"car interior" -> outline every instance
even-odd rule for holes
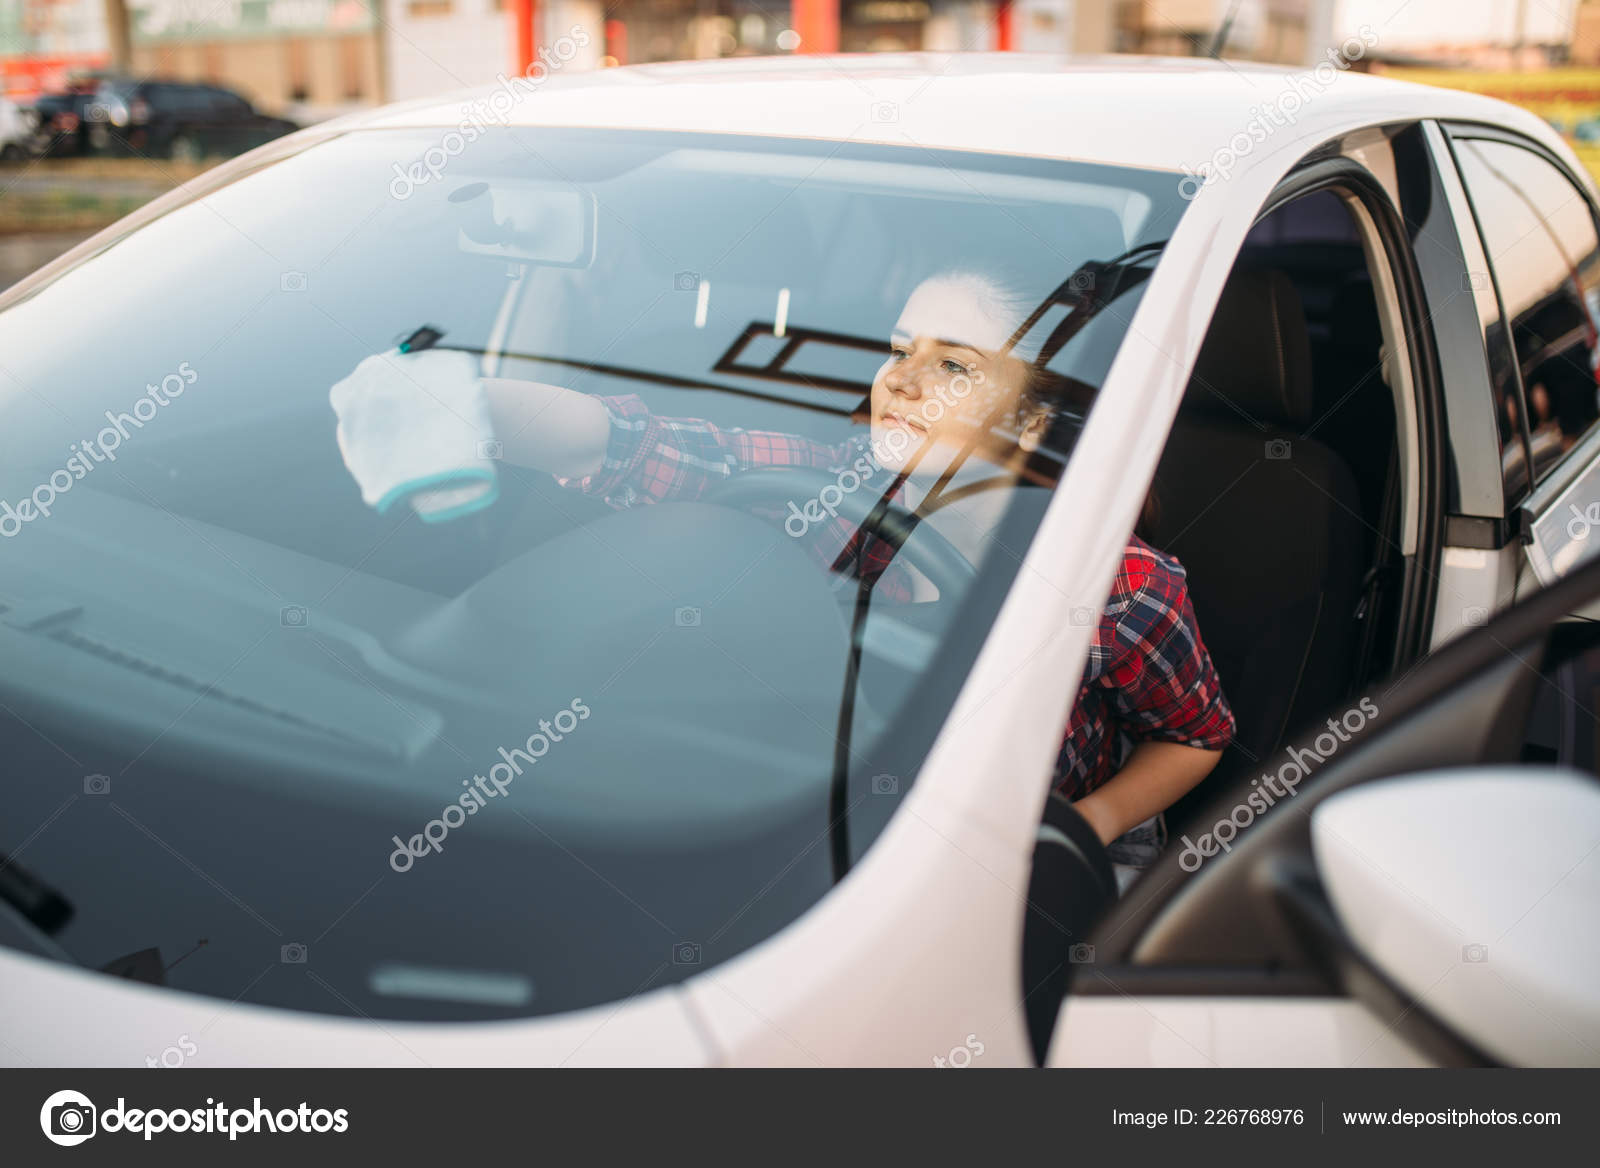
[[[1176,556],[1185,567],[1197,621],[1239,725],[1231,763],[1251,767],[1308,720],[1341,700],[1384,659],[1378,622],[1372,595],[1385,550],[1396,538],[1398,475],[1394,394],[1384,378],[1377,306],[1356,223],[1337,195],[1323,190],[1276,210],[1252,230],[1221,297],[1155,479],[1158,518],[1150,534],[1152,544]]]
[[[1388,384],[1374,283],[1356,220],[1340,195],[1322,189],[1272,211],[1252,228],[1225,285],[1154,479],[1155,515],[1144,538],[1183,563],[1196,619],[1237,721],[1237,737],[1212,775],[1166,812],[1168,836],[1177,841],[1225,792],[1242,790],[1293,737],[1387,670],[1397,632],[1397,604],[1384,590],[1395,582],[1402,508],[1395,387]],[[1051,795],[1040,830],[1024,942],[1026,1008],[1036,1044],[1047,1036],[1069,979],[1071,945],[1084,939],[1063,925],[1095,920],[1116,897],[1116,883],[1093,833],[1063,798]]]

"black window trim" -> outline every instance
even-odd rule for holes
[[[1489,269],[1488,273],[1506,338],[1511,336],[1493,257],[1486,241],[1471,190],[1455,152],[1455,141],[1488,140],[1527,150],[1553,166],[1587,203],[1596,234],[1600,239],[1600,210],[1588,188],[1560,156],[1538,141],[1492,124],[1458,121],[1439,122],[1451,151],[1451,160],[1462,183]],[[1519,498],[1508,501],[1508,508],[1536,514],[1582,474],[1593,461],[1600,438],[1600,423],[1592,425],[1589,432],[1551,468],[1542,481],[1533,482],[1532,442],[1527,419],[1526,392],[1519,358],[1513,351],[1512,363],[1526,464],[1529,468],[1529,485]],[[1518,526],[1525,529],[1527,521],[1525,516]]]

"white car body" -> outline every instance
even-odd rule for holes
[[[33,131],[33,122],[29,115],[24,113],[17,103],[9,99],[0,98],[0,153],[7,159],[23,157],[27,153],[29,140]]]
[[[1432,118],[1495,123],[1541,143],[1583,172],[1561,138],[1534,115],[1479,96],[1341,72],[1325,84],[1306,71],[1196,60],[1061,59],[998,55],[825,58],[654,66],[544,79],[505,115],[511,124],[702,131],[1037,155],[1174,171],[1203,166],[1280,94],[1315,85],[1288,123],[1237,155],[1228,178],[1202,187],[1167,245],[1044,523],[920,776],[893,820],[844,882],[790,926],[739,956],[680,983],[607,1007],[507,1024],[421,1024],[301,1015],[134,984],[0,949],[0,1061],[16,1064],[134,1065],[189,1035],[198,1048],[188,1065],[933,1065],[964,1044],[978,1067],[1033,1063],[1018,997],[1024,905],[1041,805],[1091,631],[1068,614],[1105,597],[1234,256],[1274,186],[1314,147],[1379,124]],[[1066,1002],[1050,1061],[1075,1065],[1419,1065],[1428,1061],[1352,1000],[1094,997]],[[1516,565],[1502,557],[1445,549],[1448,586],[1498,608],[1511,598]],[[319,126],[311,135],[390,126],[457,128],[468,97],[388,108]],[[1444,641],[1462,622],[1441,611],[1433,639]],[[1096,509],[1071,508],[1068,499],[1101,499]]]

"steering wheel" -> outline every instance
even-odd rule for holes
[[[876,522],[867,523],[881,496],[879,490],[863,489],[847,493],[840,490],[837,472],[807,467],[761,467],[739,472],[710,489],[703,497],[704,502],[746,510],[763,509],[789,513],[791,504],[800,509],[820,498],[824,488],[833,487],[841,496],[838,502],[827,505],[833,512],[886,543],[935,585],[941,596],[960,595],[976,574],[975,566],[942,535],[898,503],[888,502]]]

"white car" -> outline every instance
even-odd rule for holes
[[[1586,566],[1600,519],[1596,188],[1559,137],[1533,115],[1481,97],[1351,74],[1172,59],[1063,60],[1004,54],[733,61],[620,69],[381,110],[291,135],[187,183],[0,296],[0,754],[7,779],[0,842],[0,1062],[54,1065],[1377,1065],[1600,1063],[1595,626],[1600,570]],[[673,416],[823,447],[855,441],[907,300],[929,275],[1000,271],[1033,310],[1011,338],[1049,391],[1053,422],[1029,457],[963,465],[968,509],[999,499],[978,535],[905,518],[874,465],[732,470],[715,451],[643,468],[626,434]],[[1099,614],[1153,482],[1160,506],[1142,530],[1178,560],[1239,730],[1219,769],[1167,814],[1168,848],[1118,899],[1106,852],[1050,785]],[[432,455],[473,473],[493,504],[445,523],[361,493],[336,440],[328,387],[428,325],[434,347],[465,349],[479,374],[604,395],[613,414],[610,483],[564,481],[502,457],[519,436],[557,433],[553,414],[469,446],[446,422]],[[862,524],[899,551],[909,595],[863,590],[810,552],[811,528]]]
[[[30,152],[30,142],[35,130],[35,119],[14,101],[0,97],[0,161],[12,162],[26,158]]]

